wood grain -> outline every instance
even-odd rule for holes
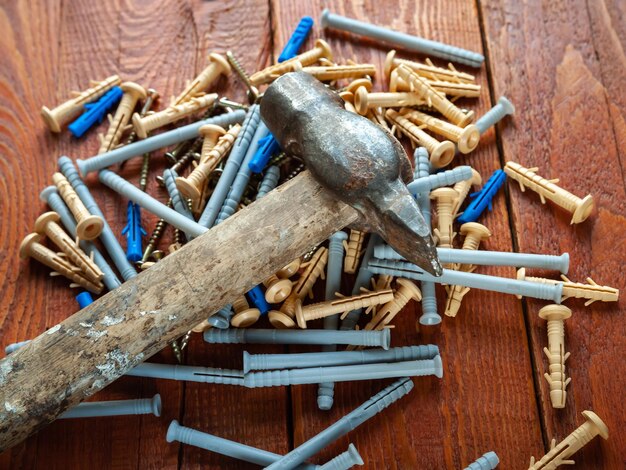
[[[324,451],[315,461],[322,462],[344,450],[353,441],[370,468],[461,468],[490,449],[496,449],[504,468],[518,468],[519,462],[526,462],[528,449],[541,450],[541,431],[535,402],[525,326],[520,303],[515,298],[477,291],[467,295],[463,308],[455,319],[445,318],[441,328],[424,328],[418,335],[414,325],[421,311],[411,304],[397,318],[392,336],[394,346],[434,342],[440,346],[445,367],[444,380],[417,377],[415,390],[396,405]],[[278,27],[274,33],[275,57],[299,18],[307,13],[317,19],[324,6],[336,13],[386,26],[480,52],[482,48],[476,5],[466,2],[439,4],[431,2],[398,2],[393,6],[373,3],[349,2],[316,2],[305,6],[300,2],[274,1],[273,6],[273,21]],[[317,386],[292,387],[295,445],[312,436],[355,407],[385,385],[377,382],[336,385],[335,408],[329,413],[318,411],[316,402]],[[332,46],[337,63],[350,59],[375,64],[380,71],[388,49],[347,34],[320,30],[316,26],[313,37],[324,37]],[[495,234],[486,245],[487,249],[511,251],[512,245],[505,201],[502,195],[496,199],[493,211],[482,220]],[[500,165],[491,130],[477,151],[455,163],[473,165],[485,179]],[[461,103],[482,115],[491,105],[485,70],[462,69],[476,74],[483,89],[479,101],[465,100]],[[486,274],[512,276],[512,269],[481,269]],[[377,75],[375,89],[386,89],[383,78]],[[519,439],[519,445],[509,445],[513,435]],[[401,57],[411,58],[416,56],[399,51]],[[439,306],[444,305],[445,299],[440,291]]]
[[[564,187],[581,196],[592,192],[599,208],[587,222],[572,228],[566,214],[511,185],[495,200],[494,211],[481,219],[495,234],[484,246],[489,249],[558,253],[569,250],[572,258],[571,278],[582,282],[587,275],[623,290],[625,189],[626,121],[625,13],[623,2],[608,0],[556,2],[494,0],[441,2],[314,2],[243,0],[209,1],[119,0],[104,3],[33,0],[0,4],[2,71],[0,75],[0,277],[0,345],[35,337],[78,309],[64,280],[49,278],[47,268],[17,260],[16,249],[38,215],[46,209],[36,196],[49,183],[58,156],[87,157],[98,149],[94,131],[78,142],[66,134],[50,135],[39,117],[40,106],[61,103],[72,91],[113,73],[160,91],[164,103],[201,69],[209,52],[231,49],[250,73],[275,60],[301,15],[310,15],[318,22],[321,8],[485,53],[488,63],[476,74],[483,89],[480,100],[461,102],[481,115],[503,93],[517,106],[516,116],[483,135],[478,151],[457,161],[476,167],[485,179],[507,159],[541,167],[544,175],[561,177]],[[519,302],[507,296],[471,291],[456,319],[445,319],[441,329],[414,331],[420,308],[411,304],[398,318],[393,345],[434,342],[440,346],[446,368],[443,380],[419,379],[412,394],[317,457],[321,463],[355,441],[369,468],[461,468],[489,449],[497,451],[504,468],[525,468],[530,455],[542,456],[552,437],[561,439],[581,422],[580,410],[593,409],[607,422],[612,436],[606,442],[595,441],[574,457],[578,468],[622,468],[626,418],[620,399],[624,389],[624,367],[618,358],[624,349],[624,304],[583,306],[581,301],[566,301],[575,313],[565,326],[571,378],[567,409],[553,412],[542,375],[548,365],[540,349],[546,344],[545,323],[536,317],[542,302]],[[381,389],[386,383],[341,384],[336,387],[335,409],[327,414],[316,409],[316,386],[235,391],[229,387],[123,377],[93,397],[99,400],[145,397],[159,391],[165,404],[161,420],[152,416],[58,421],[20,445],[0,454],[1,468],[256,468],[188,446],[164,443],[164,436],[170,420],[281,454],[316,433]],[[387,49],[344,33],[321,32],[317,26],[305,48],[317,37],[327,38],[340,60],[355,59],[381,66]],[[187,364],[239,368],[242,346],[208,347],[195,335],[187,352]],[[90,176],[87,183],[117,234],[126,223],[126,203]],[[216,91],[245,102],[244,85],[234,76],[216,83]],[[141,161],[134,158],[120,173],[136,183]],[[166,167],[160,151],[152,159],[153,176]],[[151,177],[148,192],[164,201],[167,196]],[[152,359],[157,362],[175,362],[168,347]],[[482,269],[487,274],[514,276],[512,269]],[[157,220],[144,210],[144,224],[149,233]],[[255,347],[250,352],[284,352],[279,348]],[[166,248],[172,233],[169,228],[160,247]],[[384,79],[378,76],[375,89],[385,89]],[[323,295],[323,283],[317,284],[316,299]],[[351,289],[351,276],[343,284],[344,293]]]
[[[569,215],[551,205],[542,206],[534,193],[523,194],[512,184],[510,188],[514,231],[520,250],[536,252],[569,252],[571,257],[570,278],[580,282],[590,275],[596,282],[624,289],[624,277],[620,273],[624,265],[625,193],[623,174],[623,153],[624,129],[614,125],[620,120],[611,101],[624,99],[624,68],[619,66],[623,56],[614,55],[610,67],[604,58],[609,49],[601,51],[595,48],[597,35],[592,35],[600,11],[589,13],[585,7],[573,8],[561,2],[541,3],[496,2],[486,1],[483,5],[486,38],[489,45],[495,93],[507,95],[517,105],[516,128],[505,128],[501,134],[505,160],[515,160],[529,167],[537,166],[545,177],[560,177],[562,186],[578,195],[593,194],[597,211],[583,224],[569,226]],[[547,382],[541,377],[548,366],[541,350],[547,343],[545,323],[536,316],[543,303],[532,301],[526,303],[527,318],[531,327],[535,375],[543,420],[545,450],[549,450],[549,439],[561,440],[581,422],[580,411],[591,408],[607,423],[611,434],[607,442],[598,439],[574,456],[578,468],[623,468],[624,435],[620,431],[624,424],[624,408],[613,399],[623,394],[625,385],[623,361],[618,359],[616,352],[624,349],[625,308],[623,300],[616,304],[595,304],[586,308],[581,301],[566,301],[573,311],[572,319],[566,323],[566,347],[572,354],[567,364],[572,379],[565,410],[553,410],[550,405]],[[611,68],[612,79],[606,81],[602,72],[607,67]]]

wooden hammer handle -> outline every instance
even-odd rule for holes
[[[205,319],[208,313],[217,311],[338,230],[357,221],[357,211],[338,200],[320,186],[307,171],[236,214],[155,265],[41,335],[27,345],[0,361],[0,451],[9,448],[52,421],[62,412],[93,394],[157,352]]]

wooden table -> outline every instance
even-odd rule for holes
[[[481,99],[469,105],[481,116],[502,94],[510,98],[517,108],[515,116],[484,135],[478,150],[457,162],[472,164],[485,178],[509,159],[540,168],[541,175],[561,178],[563,186],[578,195],[594,194],[597,209],[588,221],[571,227],[566,213],[511,184],[495,200],[493,210],[481,219],[494,233],[485,249],[545,253],[571,253],[570,277],[580,282],[587,278],[625,290],[626,202],[625,191],[626,117],[626,13],[623,2],[594,0],[565,2],[471,1],[303,2],[278,0],[158,2],[4,1],[0,15],[2,68],[0,83],[0,200],[2,219],[0,226],[0,346],[33,337],[78,309],[65,280],[49,278],[47,268],[17,259],[17,247],[46,206],[37,199],[41,189],[50,184],[58,156],[87,157],[99,147],[94,132],[78,143],[67,134],[53,135],[44,128],[39,112],[42,105],[54,106],[67,98],[70,91],[114,73],[159,90],[168,99],[204,66],[207,52],[233,50],[249,72],[257,70],[274,61],[301,15],[312,15],[317,22],[322,8],[483,53],[487,63],[476,73],[482,88]],[[559,441],[582,422],[581,411],[592,408],[605,420],[612,434],[607,442],[597,438],[575,457],[578,469],[622,469],[625,464],[624,410],[626,329],[625,303],[584,306],[582,301],[567,301],[574,313],[566,325],[566,345],[572,354],[567,364],[572,380],[565,409],[557,412],[550,407],[547,382],[542,377],[548,366],[542,350],[547,341],[545,322],[536,316],[543,302],[472,290],[456,319],[445,318],[442,326],[416,333],[414,324],[420,308],[413,305],[400,315],[392,337],[395,345],[435,342],[441,348],[445,369],[444,379],[418,378],[412,394],[315,457],[321,463],[355,443],[369,468],[462,468],[490,449],[498,452],[504,469],[525,469],[531,455],[542,457],[554,436]],[[151,416],[58,421],[0,457],[1,468],[141,468],[249,468],[244,463],[188,446],[165,443],[165,432],[172,418],[194,428],[282,454],[318,432],[384,387],[384,382],[339,384],[332,412],[320,412],[316,406],[316,386],[242,390],[234,387],[123,378],[95,396],[100,400],[147,397],[159,391],[165,404],[162,419]],[[311,38],[326,37],[341,62],[351,58],[381,66],[388,48],[347,35],[320,31],[317,24]],[[241,346],[210,347],[195,336],[189,347],[185,363],[240,369]],[[125,223],[126,202],[101,186],[91,174],[87,181],[117,234]],[[234,76],[216,88],[233,99],[245,100],[244,87]],[[140,161],[131,161],[121,174],[136,181]],[[513,277],[513,269],[497,268],[480,272]],[[152,360],[174,363],[170,350]],[[164,194],[152,181],[148,192],[164,199]],[[144,211],[146,228],[151,231],[156,220]],[[283,351],[279,348],[248,347],[250,351]]]

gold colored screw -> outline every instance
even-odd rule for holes
[[[344,267],[344,272],[351,274],[355,273],[359,263],[359,261],[364,252],[363,247],[365,236],[365,232],[353,229],[351,229],[348,240],[343,242],[345,250]]]
[[[437,227],[433,231],[438,239],[438,246],[448,248],[452,248],[452,243],[456,233],[453,232],[452,206],[454,202],[458,197],[458,193],[452,188],[445,187],[441,188],[437,188],[430,193],[430,198],[436,200],[437,208]]]
[[[376,67],[372,64],[358,64],[354,65],[344,65],[322,66],[313,66],[305,67],[301,70],[310,74],[320,81],[332,81],[350,78],[360,78],[368,76],[374,76],[376,73]]]
[[[379,309],[371,320],[364,328],[366,330],[381,330],[389,325],[389,324],[402,309],[408,304],[411,299],[418,301],[422,300],[421,292],[417,286],[410,280],[403,278],[399,278],[396,282],[398,286],[394,294],[393,299],[386,303]]]
[[[124,93],[113,118],[109,116],[110,124],[107,133],[105,137],[100,136],[101,140],[101,144],[98,153],[102,153],[107,152],[115,148],[118,144],[129,123],[134,110],[138,101],[143,100],[147,98],[147,91],[141,86],[132,82],[125,82],[120,86]]]
[[[191,100],[199,96],[207,90],[209,86],[220,74],[228,76],[231,72],[231,68],[227,60],[222,55],[215,53],[211,53],[208,58],[209,64],[184,90],[180,95],[172,100],[171,106],[175,106]]]
[[[248,90],[248,97],[250,102],[253,103],[259,98],[259,92],[257,88],[251,83],[250,78],[248,74],[239,61],[230,50],[226,52],[226,57],[228,61],[235,70],[237,74],[244,83]]]
[[[191,199],[194,204],[197,204],[201,197],[203,189],[211,172],[216,168],[219,163],[226,155],[231,148],[235,140],[241,129],[241,125],[237,124],[226,133],[221,127],[213,125],[207,125],[203,126],[199,129],[200,135],[204,137],[200,162],[188,177],[178,177],[175,184],[183,196]]]
[[[314,304],[303,307],[300,299],[296,300],[295,316],[299,327],[303,329],[307,328],[307,321],[318,319],[341,313],[343,317],[353,310],[365,308],[367,314],[374,306],[387,303],[394,299],[394,295],[392,289],[375,292],[367,292],[362,294]]]
[[[396,68],[399,77],[406,81],[409,85],[410,91],[418,93],[427,104],[433,107],[453,123],[460,127],[464,127],[473,120],[474,114],[472,111],[465,113],[444,97],[430,86],[427,80],[420,76],[404,65],[400,65]]]
[[[510,177],[519,183],[521,189],[523,193],[527,187],[538,194],[543,205],[547,198],[559,206],[570,212],[573,216],[570,224],[579,223],[587,219],[593,208],[593,199],[590,194],[581,199],[556,185],[559,179],[548,180],[539,176],[535,173],[539,168],[526,168],[519,164],[514,162],[507,162],[504,168],[505,173]]]
[[[456,143],[460,152],[466,154],[471,152],[477,147],[480,140],[480,131],[476,125],[470,124],[463,128],[459,127],[416,110],[406,110],[400,110],[405,117],[414,123],[420,126],[424,126],[429,130],[442,136]]]
[[[548,348],[544,348],[543,350],[549,361],[549,369],[550,373],[545,373],[544,376],[550,386],[550,397],[553,408],[564,408],[567,395],[566,389],[572,378],[567,378],[565,371],[565,363],[571,353],[565,353],[564,336],[564,320],[570,318],[572,313],[570,309],[562,305],[553,304],[542,308],[539,312],[539,317],[547,321],[548,343]]]
[[[422,77],[432,80],[438,80],[461,83],[471,83],[475,82],[475,77],[469,74],[457,71],[452,64],[448,64],[448,69],[434,66],[431,61],[427,58],[427,64],[424,64],[408,60],[396,58],[396,51],[392,50],[387,54],[384,66],[384,70],[385,76],[389,77],[392,71],[400,65],[404,65]]]
[[[468,194],[473,184],[474,185],[478,185],[482,184],[482,179],[480,174],[476,170],[472,168],[472,178],[458,182],[453,186],[453,189],[456,190],[459,195],[457,199],[454,202],[452,209],[452,217],[456,218],[458,214],[460,208]]]
[[[202,109],[212,106],[219,96],[213,93],[204,95],[199,97],[195,97],[183,102],[167,108],[161,111],[142,117],[139,113],[135,113],[132,118],[134,128],[139,138],[146,138],[149,132],[174,122],[190,115]]]
[[[477,250],[481,242],[492,236],[488,228],[481,224],[473,222],[468,222],[461,226],[460,231],[465,237],[462,249],[469,250]],[[455,317],[459,311],[463,297],[470,291],[469,287],[454,285],[446,286],[447,296],[445,314],[450,317]],[[454,269],[464,272],[473,272],[475,269],[475,265],[465,264],[461,264]]]
[[[260,311],[256,308],[250,308],[247,299],[242,295],[233,302],[233,309],[235,313],[231,319],[231,325],[240,328],[246,328],[257,322],[260,316]]]
[[[617,302],[619,295],[619,290],[609,286],[600,286],[589,277],[586,279],[589,284],[571,282],[565,275],[561,275],[562,281],[537,277],[525,276],[525,268],[520,268],[517,272],[517,279],[546,284],[552,284],[563,283],[562,297],[562,301],[572,298],[580,298],[587,299],[584,305],[587,306],[596,301],[609,302]]]
[[[315,48],[300,54],[293,58],[278,64],[273,65],[253,74],[250,78],[250,82],[255,86],[271,82],[279,76],[284,74],[310,65],[316,62],[321,58],[324,57],[332,61],[333,56],[329,45],[321,39],[315,40]]]
[[[53,181],[57,188],[61,197],[65,202],[77,221],[76,233],[77,237],[77,243],[80,239],[87,240],[92,240],[98,237],[102,231],[104,225],[104,221],[101,217],[91,214],[80,199],[69,182],[62,173],[53,173]]]
[[[325,268],[328,258],[328,250],[324,247],[320,247],[313,255],[309,261],[303,264],[306,268],[296,283],[291,293],[282,305],[279,311],[273,311],[269,312],[268,317],[272,325],[277,328],[293,328],[297,324],[294,322],[297,299],[301,301],[308,295],[310,295],[313,287],[318,278],[325,279]]]
[[[435,168],[441,168],[450,164],[454,158],[455,154],[455,145],[450,141],[446,140],[441,142],[428,134],[419,127],[393,109],[388,109],[384,116],[399,130],[413,141],[415,145],[426,147],[429,153],[431,165]]]
[[[608,439],[609,432],[607,426],[598,415],[591,411],[586,410],[581,413],[585,417],[586,422],[580,426],[567,437],[557,445],[554,439],[552,440],[551,449],[543,458],[536,462],[533,456],[531,457],[529,470],[553,470],[562,465],[573,465],[575,462],[569,458],[592,440],[595,436],[599,435],[604,439]]]
[[[59,133],[62,127],[80,115],[83,111],[85,104],[95,100],[103,95],[113,87],[119,85],[121,82],[119,75],[113,75],[100,82],[90,82],[91,88],[79,93],[73,98],[56,107],[51,110],[45,106],[42,107],[41,114],[46,124],[52,132]]]
[[[39,216],[35,222],[35,232],[41,235],[45,234],[68,257],[74,264],[80,268],[85,277],[93,283],[98,284],[104,276],[103,272],[100,269],[93,261],[61,227],[57,222],[60,220],[60,216],[54,211],[50,211]]]
[[[40,235],[36,233],[31,233],[25,237],[20,246],[19,251],[20,258],[24,259],[30,256],[53,270],[50,276],[55,276],[62,275],[72,281],[71,287],[81,287],[94,293],[98,294],[102,291],[103,287],[102,283],[95,284],[81,275],[81,270],[77,267],[59,256],[51,250],[40,244]]]

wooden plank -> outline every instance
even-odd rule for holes
[[[609,63],[610,52],[598,50],[598,17],[602,12],[589,13],[584,2],[525,2],[501,2],[483,1],[482,9],[496,97],[504,92],[517,106],[515,126],[502,129],[502,144],[505,159],[518,161],[528,167],[537,166],[541,175],[561,178],[562,186],[578,195],[593,194],[597,209],[587,221],[577,226],[569,226],[569,215],[551,205],[542,206],[534,193],[522,194],[511,184],[513,225],[520,250],[536,252],[569,252],[572,259],[570,273],[572,280],[582,281],[589,275],[597,282],[624,289],[625,281],[621,273],[624,264],[625,194],[622,166],[625,129],[615,125],[620,113],[614,114],[619,94],[623,95],[623,68],[615,67],[623,58],[617,54],[612,57],[618,63]],[[625,311],[623,303],[585,306],[579,301],[566,301],[573,311],[573,318],[566,323],[566,349],[572,353],[567,365],[572,378],[565,410],[556,411],[551,408],[547,384],[542,376],[548,365],[541,349],[547,344],[545,323],[536,314],[544,303],[529,301],[527,305],[528,322],[532,325],[532,350],[537,369],[535,379],[540,386],[539,395],[545,430],[545,451],[551,438],[561,439],[582,422],[581,411],[592,408],[607,423],[611,434],[607,442],[598,439],[574,456],[578,468],[623,468],[624,435],[620,432],[626,416],[620,400],[625,386],[624,366],[617,353],[625,347]],[[615,80],[606,78],[612,68],[616,74]]]
[[[503,295],[474,291],[467,295],[464,305],[455,319],[445,318],[442,327],[426,328],[416,335],[414,324],[420,309],[412,304],[398,316],[393,334],[393,346],[433,342],[441,347],[445,370],[443,380],[420,378],[415,380],[416,386],[409,396],[320,454],[315,461],[322,462],[345,449],[350,441],[356,444],[369,468],[461,468],[488,450],[495,450],[501,458],[503,468],[517,467],[521,461],[526,461],[528,451],[541,451],[541,433],[537,413],[525,326],[520,303],[514,298]],[[482,46],[476,6],[473,2],[366,2],[311,2],[306,5],[294,1],[274,2],[272,10],[274,29],[274,56],[278,55],[283,45],[302,15],[311,15],[317,22],[323,6],[340,14],[481,52]],[[292,387],[294,442],[295,446],[312,436],[383,388],[383,382],[337,384],[334,410],[328,413],[317,410],[317,386]],[[305,48],[311,47],[313,39],[321,36],[331,44],[337,62],[353,59],[375,64],[380,71],[388,48],[346,34],[327,31],[322,33],[317,25]],[[484,246],[488,249],[510,251],[512,247],[505,198],[501,195],[494,201],[494,210],[481,220],[495,235]],[[488,131],[476,152],[459,159],[455,164],[471,163],[486,179],[500,164],[493,131]],[[479,102],[465,100],[461,104],[475,110],[478,116],[491,107],[485,67],[478,70],[459,68],[476,75],[483,88]],[[512,277],[512,269],[483,269],[482,273]],[[384,81],[378,76],[374,88],[385,89]],[[414,54],[400,52],[400,57],[417,58]],[[444,305],[443,293],[439,292],[439,306]]]

